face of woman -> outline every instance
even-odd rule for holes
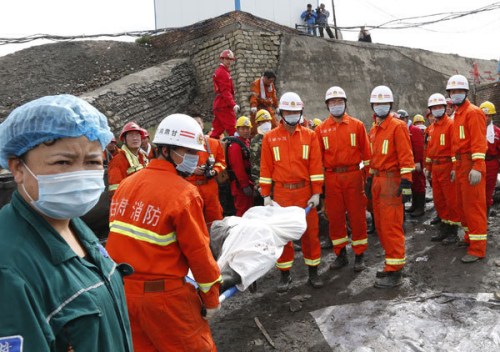
[[[103,155],[99,141],[91,142],[84,136],[75,138],[64,138],[57,140],[53,143],[40,144],[25,154],[24,162],[35,175],[48,175],[87,170],[103,170]],[[24,184],[25,189],[34,200],[38,200],[38,185],[37,181],[26,168],[20,159],[9,159],[9,167],[18,185]],[[25,200],[29,201],[29,199],[20,186],[19,191]]]

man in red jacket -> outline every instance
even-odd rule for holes
[[[233,136],[235,132],[236,114],[239,112],[240,108],[235,102],[234,97],[234,85],[230,73],[230,66],[235,62],[235,56],[231,50],[225,49],[220,55],[220,64],[213,74],[213,81],[215,96],[213,107],[214,117],[212,124],[213,129],[210,135],[210,137],[218,139],[225,130],[231,136]]]

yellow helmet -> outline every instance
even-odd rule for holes
[[[272,120],[272,118],[270,114],[267,110],[263,109],[261,109],[257,111],[256,115],[255,122],[270,121]]]
[[[314,118],[312,121],[315,127],[319,126],[322,122],[319,118]]]
[[[421,122],[425,123],[425,121],[424,117],[420,114],[416,114],[413,119],[413,123],[415,124],[417,122]]]
[[[496,112],[495,105],[487,100],[480,105],[480,109],[487,115],[491,115],[496,114]]]
[[[249,118],[245,116],[242,116],[237,119],[236,126],[235,126],[236,128],[241,127],[247,127],[251,128],[252,126],[251,122]]]

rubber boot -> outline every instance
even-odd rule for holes
[[[432,236],[431,239],[432,242],[440,242],[447,238],[449,234],[449,225],[445,223],[441,223],[441,224],[438,230],[438,233]]]
[[[308,267],[309,271],[309,276],[308,283],[314,288],[320,288],[324,286],[324,283],[321,279],[318,274],[318,266],[310,266]]]
[[[410,213],[411,218],[419,217],[423,216],[425,213],[425,193],[415,193],[413,196],[414,199],[415,209],[414,211]]]
[[[402,275],[402,271],[400,270],[398,271],[393,271],[387,272],[386,276],[377,279],[375,282],[374,286],[377,288],[393,288],[399,286],[403,283]]]
[[[347,256],[345,247],[343,247],[333,263],[331,264],[330,269],[332,270],[336,270],[346,266],[348,263],[349,262]]]
[[[289,270],[285,271],[281,271],[281,277],[277,287],[277,292],[280,293],[288,292],[290,284],[292,280],[291,275]]]
[[[457,243],[459,241],[458,230],[458,225],[455,225],[447,224],[448,228],[448,235],[442,242],[443,245],[448,245]]]
[[[364,262],[364,255],[363,253],[359,255],[357,255],[355,256],[354,269],[355,272],[360,272],[367,268]]]

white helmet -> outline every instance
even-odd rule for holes
[[[304,107],[304,105],[299,95],[293,92],[286,92],[281,96],[279,104],[279,110],[282,111],[282,110],[289,111],[302,111]]]
[[[433,106],[442,105],[447,105],[446,99],[443,95],[439,93],[435,93],[430,96],[428,100],[428,106],[429,108]]]
[[[370,98],[370,103],[393,103],[394,101],[393,94],[390,88],[386,86],[377,86],[372,90]]]
[[[326,103],[329,99],[338,98],[342,98],[346,100],[347,100],[346,94],[344,90],[340,87],[336,86],[332,86],[334,87],[330,87],[326,92],[325,97],[325,101]]]
[[[469,83],[467,79],[462,75],[454,75],[452,76],[451,76],[447,83],[446,90],[450,90],[455,89],[460,90],[460,89],[469,91]]]
[[[156,131],[153,143],[159,145],[171,145],[183,147],[200,151],[205,151],[204,144],[204,139],[202,130],[199,124],[190,116],[183,114],[173,114],[164,118],[160,123]]]

